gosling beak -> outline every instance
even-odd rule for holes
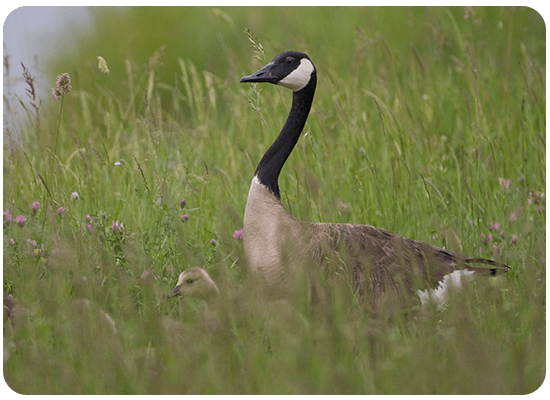
[[[177,285],[168,296],[169,297],[179,296],[180,294],[180,285]]]

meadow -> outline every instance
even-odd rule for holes
[[[61,53],[48,64],[53,89],[58,75],[69,73],[72,90],[42,99],[33,98],[32,71],[26,77],[30,96],[18,99],[5,95],[4,101],[24,107],[26,117],[4,131],[3,164],[3,292],[19,302],[14,320],[4,318],[4,380],[13,391],[26,394],[526,394],[537,390],[544,381],[546,354],[545,194],[546,139],[545,27],[542,18],[533,9],[518,8],[205,8],[96,10],[99,29],[84,40],[76,57]],[[322,318],[307,304],[281,319],[264,304],[255,302],[240,240],[233,235],[241,227],[248,190],[255,167],[284,124],[292,95],[285,89],[271,85],[241,85],[238,78],[253,73],[280,51],[293,49],[309,54],[318,71],[318,88],[305,130],[280,176],[281,201],[293,215],[303,220],[369,224],[466,255],[496,259],[512,267],[502,279],[478,279],[454,295],[447,306],[415,314],[387,306],[374,316],[335,297]],[[167,298],[182,270],[196,266],[206,268],[227,297],[228,328],[213,335],[203,324],[203,301],[185,298]],[[19,60],[11,60],[12,75]]]

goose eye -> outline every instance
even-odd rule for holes
[[[191,284],[195,281],[194,280],[190,278],[186,280],[186,281],[187,284]]]
[[[285,59],[286,63],[290,63],[289,64],[295,61],[296,60],[292,57],[288,57]]]

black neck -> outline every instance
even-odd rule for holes
[[[257,168],[255,174],[261,183],[270,189],[280,201],[280,194],[278,184],[278,177],[283,166],[296,144],[304,127],[306,121],[311,107],[314,95],[316,83],[316,74],[313,72],[311,79],[307,86],[301,90],[293,93],[292,106],[288,117],[278,137],[264,155]]]

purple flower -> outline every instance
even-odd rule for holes
[[[10,238],[10,243],[13,245],[15,245],[16,242],[15,241],[13,238]]]
[[[487,245],[487,239],[486,235],[482,233],[481,236],[481,241],[483,245]]]
[[[87,221],[91,221],[91,217],[90,214],[86,214],[85,218]]]
[[[71,196],[71,200],[75,201],[75,200],[79,199],[79,196],[78,191],[77,193],[76,191],[72,193]]]
[[[156,279],[154,272],[148,271],[146,270],[142,273],[141,278],[144,279]]]
[[[515,211],[511,213],[509,217],[509,221],[516,221],[518,217],[516,212]]]
[[[515,245],[516,243],[517,245],[518,240],[518,236],[516,235],[515,234],[512,238],[511,243]]]
[[[35,240],[27,239],[27,243],[34,247],[38,246],[37,245],[37,242]]]
[[[25,216],[21,215],[19,215],[19,216],[15,218],[15,222],[17,223],[19,227],[23,228],[27,220]]]
[[[36,214],[38,211],[40,207],[40,203],[38,201],[34,201],[36,202],[33,202],[31,207],[32,209],[33,215],[37,215]]]
[[[494,240],[492,234],[490,234],[488,235],[489,241],[491,244]]]
[[[4,226],[8,226],[11,222],[12,216],[8,210],[4,210],[6,211],[3,211],[3,224]]]
[[[62,217],[65,212],[64,208],[62,207],[58,208],[57,211],[58,216]]]
[[[89,232],[93,232],[94,230],[93,225],[91,224],[87,224],[87,230],[88,228]]]
[[[216,246],[219,244],[217,240],[213,239],[211,239],[211,245]]]
[[[490,231],[497,230],[498,230],[500,226],[498,222],[497,222],[493,224],[491,224],[489,225],[489,229]]]
[[[509,188],[511,184],[511,179],[509,179],[499,178],[499,183],[503,186],[505,190],[509,189]]]
[[[188,221],[190,217],[189,216],[188,214],[183,214],[185,215],[181,215],[183,216],[181,217],[183,221]]]
[[[234,231],[233,238],[237,240],[243,240],[243,229],[239,229]]]
[[[182,199],[180,202],[180,208],[182,208],[183,209],[186,205],[187,204],[185,199]]]
[[[111,228],[115,233],[120,232],[122,232],[123,226],[124,225],[117,220],[112,223]]]

